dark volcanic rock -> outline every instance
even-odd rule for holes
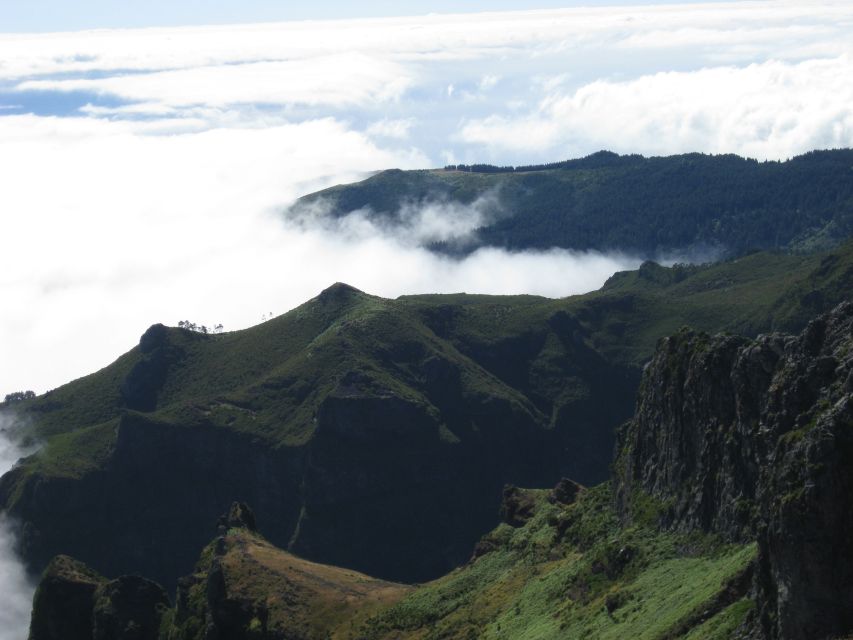
[[[136,576],[124,576],[101,585],[96,592],[92,622],[92,640],[156,640],[159,636],[160,624],[163,614],[170,606],[168,595],[161,586],[149,580]]]
[[[169,342],[169,329],[161,324],[154,324],[141,337],[139,347],[142,357],[132,368],[121,384],[120,391],[125,406],[130,409],[141,411],[152,411],[156,408],[158,395],[164,384],[169,370],[185,356],[183,349]]]
[[[761,518],[759,530],[759,578],[757,582],[762,624],[768,637],[786,639],[836,637],[853,631],[853,511],[850,507],[853,494],[853,400],[848,392],[829,406],[802,429],[789,432],[779,440],[761,484]]]
[[[501,507],[501,515],[504,522],[514,527],[518,527],[522,526],[533,516],[535,509],[535,499],[530,492],[508,484],[504,489],[503,494],[503,499]]]
[[[551,491],[548,497],[549,502],[554,503],[559,503],[565,505],[569,505],[574,503],[580,493],[586,489],[583,486],[567,478],[562,478],[558,483]]]
[[[227,513],[222,516],[219,521],[219,525],[228,528],[243,528],[253,532],[257,530],[255,515],[249,506],[241,502],[234,502]]]
[[[43,575],[35,596],[29,640],[158,640],[162,615],[171,606],[166,592],[157,584],[138,576],[126,576],[110,581],[99,575],[84,564],[67,556],[58,556],[51,561]]]
[[[42,577],[34,598],[29,640],[92,640],[92,615],[94,608],[96,590],[107,581],[85,565],[67,556],[57,556],[49,564]]]
[[[636,416],[621,432],[614,469],[617,505],[624,519],[631,519],[633,499],[641,491],[658,498],[662,526],[715,531],[732,540],[758,539],[758,565],[754,584],[761,637],[790,640],[843,636],[853,630],[853,512],[850,508],[853,481],[853,304],[845,303],[810,323],[800,336],[764,335],[753,341],[684,331],[662,341],[644,376]]]

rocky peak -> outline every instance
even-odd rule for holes
[[[534,515],[536,504],[535,497],[532,492],[526,490],[512,485],[507,485],[504,487],[500,512],[503,521],[513,527],[521,527]]]
[[[140,357],[121,383],[120,390],[125,408],[146,412],[156,410],[159,393],[166,382],[169,370],[185,356],[183,350],[169,340],[169,329],[161,324],[154,324],[141,336],[139,345]]]
[[[168,337],[168,329],[165,325],[157,323],[151,326],[144,332],[140,339],[139,348],[142,353],[149,353],[155,349],[166,344]]]
[[[582,492],[586,490],[583,486],[568,478],[562,478],[550,492],[547,499],[553,504],[571,505],[575,502]]]
[[[29,640],[90,640],[92,636],[91,618],[94,607],[96,590],[107,580],[84,564],[68,556],[60,555],[51,561],[43,574],[34,598]]]
[[[635,417],[619,434],[614,483],[617,508],[628,521],[638,492],[656,497],[663,527],[713,531],[733,540],[758,540],[759,553],[755,587],[761,636],[793,640],[840,636],[853,630],[853,548],[849,543],[853,514],[848,507],[853,488],[853,306],[845,303],[811,322],[799,336],[768,335],[752,340],[724,335],[712,336],[685,330],[660,342],[653,358],[645,370]]]
[[[221,516],[218,523],[219,527],[227,529],[236,528],[246,529],[251,532],[257,532],[256,522],[254,513],[247,504],[240,502],[234,502],[226,513]]]
[[[318,296],[317,300],[324,304],[342,304],[348,302],[354,297],[358,295],[363,295],[362,291],[345,283],[337,282],[323,290]]]
[[[170,605],[166,592],[160,585],[139,576],[124,576],[111,581],[98,574],[83,563],[67,556],[58,556],[50,562],[41,579],[34,599],[29,640],[157,640],[162,616]]]

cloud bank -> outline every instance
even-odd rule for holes
[[[35,586],[15,554],[15,541],[14,528],[4,513],[0,512],[0,640],[22,640],[28,636],[30,613]],[[14,435],[16,431],[13,420],[8,416],[0,413],[0,477],[12,468],[17,460],[28,452],[22,449],[17,443]]]
[[[557,90],[543,99],[532,112],[513,117],[492,116],[465,124],[460,137],[467,142],[510,151],[525,152],[548,148],[575,156],[595,145],[619,152],[653,154],[670,154],[701,150],[712,153],[734,153],[759,159],[787,158],[805,150],[853,146],[853,58],[846,54],[836,58],[804,61],[796,64],[774,61],[743,67],[718,67],[689,72],[662,72],[623,82],[597,81],[568,94]]]
[[[0,35],[0,202],[3,244],[0,253],[0,295],[7,301],[0,322],[0,394],[26,389],[43,391],[100,368],[131,347],[149,324],[184,319],[236,329],[256,324],[268,311],[283,312],[338,280],[381,295],[447,291],[565,295],[597,288],[612,271],[637,264],[631,257],[563,252],[515,253],[486,248],[459,260],[426,251],[430,242],[466,243],[476,232],[488,207],[411,206],[394,225],[383,225],[356,211],[335,226],[284,220],[280,214],[297,196],[386,168],[425,168],[450,163],[490,162],[503,165],[560,160],[605,148],[650,154],[683,151],[736,152],[763,158],[782,158],[817,147],[853,145],[851,77],[853,5],[843,0],[780,1],[601,8],[165,29],[105,30],[78,33]]]
[[[0,209],[16,212],[4,222],[7,242],[3,252],[0,285],[8,299],[17,301],[0,318],[0,343],[2,361],[16,364],[0,371],[0,388],[43,391],[101,367],[134,345],[149,324],[187,319],[206,324],[223,323],[228,331],[257,324],[267,312],[281,313],[312,297],[334,281],[344,281],[372,293],[389,296],[420,292],[455,291],[565,295],[599,286],[613,271],[634,264],[623,257],[585,256],[558,251],[527,255],[485,250],[460,261],[440,256],[420,247],[425,241],[462,239],[481,223],[481,208],[424,207],[405,210],[402,224],[384,229],[355,214],[335,228],[319,223],[288,221],[281,214],[282,205],[304,192],[361,177],[364,166],[417,166],[425,161],[416,153],[393,155],[335,121],[324,120],[254,129],[238,128],[153,136],[127,122],[23,116],[0,120],[0,136],[8,153],[0,154],[0,173],[14,177],[0,194]]]

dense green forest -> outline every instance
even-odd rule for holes
[[[497,246],[515,250],[557,247],[582,250],[618,250],[653,257],[678,254],[694,257],[742,254],[753,249],[776,249],[797,252],[819,251],[836,245],[853,233],[853,150],[814,151],[783,162],[761,162],[732,155],[689,154],[665,157],[622,156],[604,151],[585,158],[541,166],[503,167],[457,165],[430,171],[385,170],[359,183],[334,187],[302,198],[289,213],[320,203],[329,216],[339,217],[360,209],[372,216],[399,223],[402,209],[437,203],[471,204],[486,195],[493,196],[477,204],[485,219],[475,236],[464,243],[432,244],[431,249],[451,252],[470,251],[482,246]]]

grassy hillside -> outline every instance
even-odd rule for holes
[[[738,255],[749,249],[786,249],[804,253],[829,248],[848,238],[853,230],[853,151],[847,150],[812,152],[785,162],[758,162],[731,155],[717,156],[690,154],[666,157],[619,156],[604,151],[584,159],[533,167],[456,166],[434,171],[384,171],[360,183],[334,187],[302,198],[292,212],[323,211],[336,218],[361,209],[387,222],[403,223],[401,212],[405,207],[434,203],[470,204],[488,193],[489,200],[478,205],[486,219],[467,250],[480,246],[499,246],[517,249],[560,247],[577,249],[622,250],[652,257],[661,253],[715,249]],[[457,251],[458,245],[433,245],[435,249]]]
[[[626,527],[620,526],[611,507],[608,484],[581,493],[576,503],[566,505],[548,498],[549,491],[526,491],[534,505],[529,520],[518,527],[503,523],[478,544],[481,555],[453,573],[422,586],[396,604],[370,618],[353,634],[342,637],[447,639],[496,638],[540,640],[595,637],[600,639],[727,638],[750,608],[745,586],[730,588],[746,574],[755,554],[754,545],[725,545],[710,535],[661,533],[656,526],[654,506],[650,504],[646,520]]]
[[[182,579],[178,609],[167,614],[161,625],[163,637],[169,640],[202,640],[211,617],[218,622],[220,637],[283,637],[297,639],[328,638],[334,629],[348,627],[399,601],[414,589],[410,586],[382,581],[354,571],[310,562],[274,547],[259,534],[242,528],[231,528],[219,539],[205,548],[193,574]]]
[[[346,566],[394,580],[428,580],[464,560],[477,536],[494,525],[501,487],[507,482],[525,486],[548,486],[564,475],[592,485],[607,478],[616,427],[632,415],[641,369],[659,339],[686,324],[708,331],[726,330],[750,334],[773,329],[796,329],[817,312],[848,296],[853,280],[853,244],[828,254],[802,256],[760,252],[713,265],[664,267],[648,262],[637,271],[615,274],[599,292],[557,300],[528,296],[426,295],[387,300],[338,284],[283,316],[244,331],[210,336],[157,325],[146,331],[139,345],[103,370],[35,398],[9,406],[27,419],[44,448],[0,480],[0,502],[37,534],[30,536],[24,554],[39,571],[59,551],[79,557],[106,575],[141,572],[167,584],[188,571],[198,548],[209,538],[208,524],[234,499],[253,503],[273,543],[315,560]],[[112,523],[110,546],[97,538],[105,518]],[[143,527],[154,527],[143,541],[137,533]]]
[[[207,621],[214,620],[219,632],[233,638],[271,638],[361,640],[513,639],[630,638],[649,640],[701,638],[705,640],[729,638],[753,606],[747,595],[756,546],[725,544],[713,536],[699,533],[683,534],[661,532],[656,525],[657,505],[648,498],[645,517],[627,526],[620,525],[612,508],[609,484],[589,490],[582,489],[566,503],[547,490],[512,490],[511,497],[523,504],[523,514],[502,523],[480,540],[469,563],[436,580],[412,587],[384,582],[350,571],[305,561],[272,546],[256,532],[234,527],[205,549],[193,575],[181,580],[177,610],[165,615],[161,637],[171,640],[195,640],[202,637]]]

